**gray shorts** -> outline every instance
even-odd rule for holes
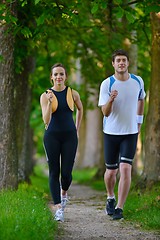
[[[106,168],[109,169],[116,169],[119,167],[119,163],[124,162],[122,163],[127,163],[131,165],[132,165],[132,162],[135,155],[137,143],[138,133],[134,134],[122,135],[115,135],[105,134],[104,132],[104,148],[105,160]]]

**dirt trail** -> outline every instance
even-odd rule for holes
[[[113,221],[112,218],[105,214],[104,208],[105,196],[100,192],[93,190],[89,187],[85,186],[81,186],[76,184],[72,184],[69,193],[69,202],[65,210],[65,220],[63,223],[59,222],[58,225],[58,233],[54,240],[104,240],[102,239],[109,240],[160,240],[160,235],[152,232],[148,232],[142,231],[140,229],[128,224],[126,220]]]

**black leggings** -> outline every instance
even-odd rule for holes
[[[44,136],[44,145],[48,162],[49,170],[49,183],[50,189],[54,204],[59,204],[61,201],[61,188],[66,191],[68,190],[70,185],[72,181],[72,171],[74,163],[77,148],[78,142],[77,136],[77,132],[78,131],[74,130],[73,131],[55,132],[46,132]],[[60,173],[61,175],[61,185],[60,182]]]

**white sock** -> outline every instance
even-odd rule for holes
[[[67,192],[65,195],[61,195],[61,199],[63,199],[67,198]]]
[[[115,199],[115,195],[113,196],[108,196],[107,199]]]
[[[123,210],[124,209],[116,206],[115,209],[117,209],[118,208]]]

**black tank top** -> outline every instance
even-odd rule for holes
[[[62,91],[56,91],[52,89],[51,89],[55,95],[58,101],[58,106],[55,112],[53,114],[52,112],[51,120],[48,127],[47,132],[69,131],[74,130],[76,129],[75,124],[73,118],[73,112],[69,107],[67,103],[66,97],[67,95],[67,88],[69,87],[67,87]]]

